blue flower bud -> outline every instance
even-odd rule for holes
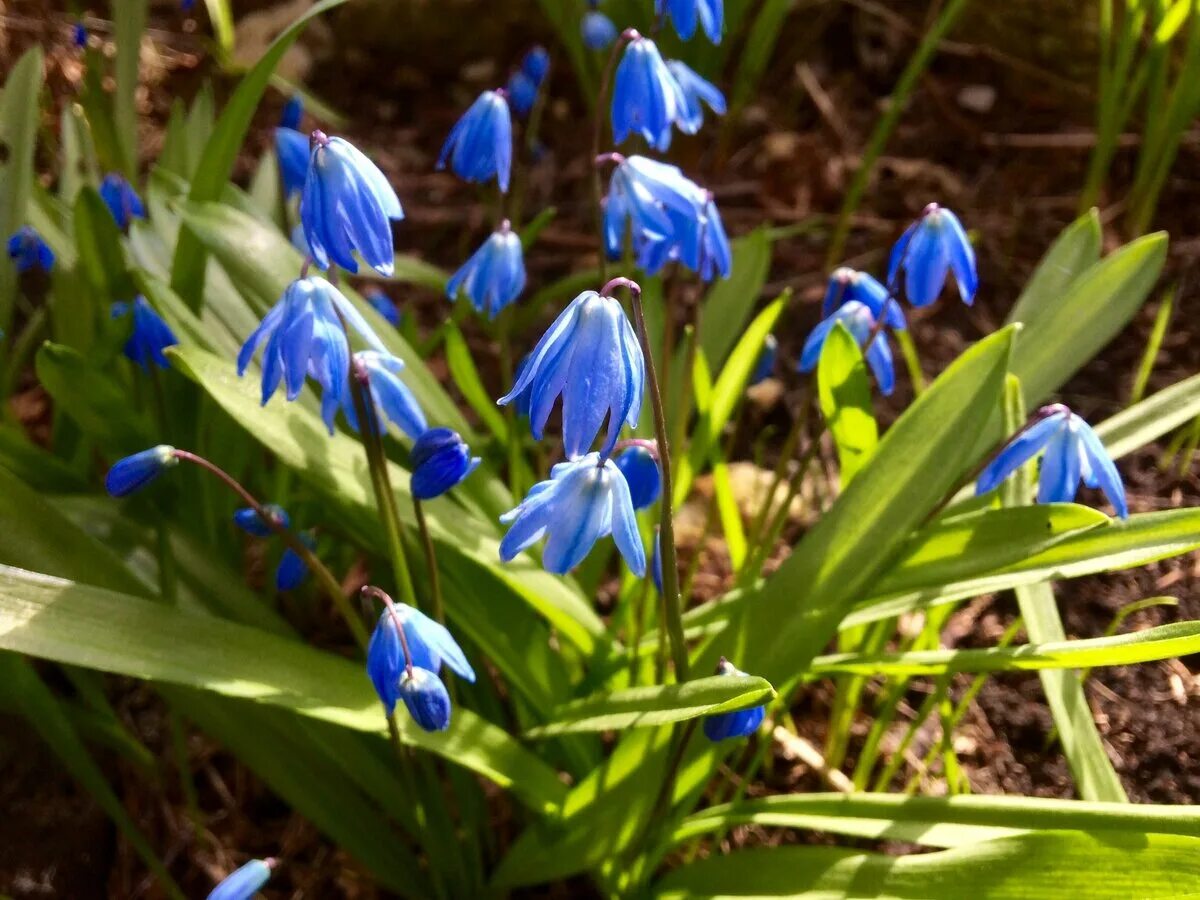
[[[443,661],[456,675],[473,684],[476,676],[463,651],[447,628],[414,608],[402,603],[394,603],[391,609],[383,609],[368,645],[367,658],[367,672],[381,701],[390,715],[399,697],[398,690],[399,680],[407,665],[403,650],[403,643],[407,643],[412,665],[436,673],[440,672]],[[396,624],[398,619],[403,629],[405,641],[401,643]]]
[[[83,49],[87,46],[88,33],[86,28],[80,21],[74,24],[72,31],[72,39],[74,46],[78,49]]]
[[[777,357],[778,341],[773,335],[768,334],[764,340],[763,346],[752,373],[749,382],[751,386],[759,384],[772,375]]]
[[[378,288],[368,288],[362,292],[364,298],[392,327],[399,327],[403,317],[396,305],[388,295]]]
[[[957,216],[952,211],[930,202],[917,221],[910,225],[893,248],[889,260],[888,283],[893,285],[902,269],[905,275],[905,291],[910,303],[918,307],[929,305],[937,299],[949,273],[953,273],[960,297],[968,305],[972,305],[978,286],[975,253]]]
[[[99,189],[99,194],[111,213],[121,231],[126,231],[134,218],[145,218],[145,209],[142,201],[134,189],[124,177],[114,172],[104,176]]]
[[[419,727],[428,732],[445,731],[450,724],[451,710],[451,702],[444,684],[434,673],[421,667],[414,666],[410,673],[407,669],[401,674],[399,682],[399,694],[410,714]]]
[[[22,273],[36,268],[46,273],[51,271],[56,256],[36,230],[29,226],[23,226],[8,239],[7,246],[8,255],[13,261],[17,272]]]
[[[267,883],[277,862],[274,858],[252,860],[236,870],[220,882],[208,895],[207,900],[250,900]]]
[[[506,86],[507,97],[512,109],[518,116],[523,117],[527,116],[531,110],[536,100],[538,92],[538,86],[523,71],[517,70],[511,74]]]
[[[106,476],[106,489],[113,497],[122,497],[140,489],[155,479],[167,468],[178,464],[173,447],[164,444],[151,448],[121,459],[110,468]]]
[[[607,49],[616,39],[618,35],[617,27],[607,15],[595,10],[590,10],[582,18],[580,24],[581,33],[584,45],[589,49],[595,51]]]
[[[758,730],[765,716],[765,705],[737,711],[708,716],[703,721],[703,732],[709,740],[715,742],[730,738],[748,737]],[[715,673],[720,676],[745,676],[746,673],[738,670],[722,656]]]
[[[536,87],[540,87],[549,71],[550,63],[550,57],[545,48],[539,45],[535,45],[527,53],[521,62],[521,71],[533,82]]]
[[[521,239],[512,229],[508,220],[504,220],[497,231],[492,234],[447,283],[447,296],[454,301],[461,291],[467,295],[476,311],[493,319],[504,308],[516,300],[525,287],[526,276]]]
[[[123,348],[123,353],[127,358],[141,366],[143,370],[148,370],[150,362],[167,369],[170,364],[163,351],[168,347],[178,345],[179,341],[169,326],[158,314],[143,296],[138,295],[132,303],[116,303],[112,306],[111,317],[116,319],[132,313],[132,331]]]
[[[309,138],[299,131],[281,126],[275,129],[275,146],[279,170],[286,197],[290,197],[303,190],[307,178],[310,159]]]
[[[280,127],[290,129],[299,129],[304,110],[303,98],[298,94],[293,94],[287,101],[282,109],[279,124]]]
[[[481,462],[480,457],[471,457],[469,448],[458,433],[447,427],[428,428],[415,442],[411,452],[412,475],[410,487],[413,497],[419,500],[428,500],[439,496],[465,479]]]
[[[301,585],[309,573],[308,566],[304,559],[289,546],[282,555],[276,570],[275,579],[277,589],[281,591],[287,591],[296,589]],[[310,550],[314,550],[316,545],[314,536],[309,532],[299,534],[300,541]]]
[[[724,21],[724,0],[655,0],[655,11],[660,20],[668,13],[679,37],[685,41],[692,39],[698,23],[711,42],[718,45],[721,41]]]
[[[512,160],[512,125],[510,109],[501,91],[484,91],[454,126],[443,147],[437,163],[439,171],[449,161],[453,172],[468,182],[485,182],[494,176],[502,193],[508,191]]]
[[[238,527],[249,534],[256,537],[269,537],[276,533],[272,526],[262,518],[254,508],[246,507],[237,510],[233,516],[233,520]],[[285,529],[289,527],[290,521],[288,514],[279,506],[275,504],[267,504],[262,509],[280,526]]]
[[[649,506],[658,499],[661,489],[661,475],[658,464],[650,450],[643,446],[635,444],[626,448],[614,460],[616,466],[624,476],[628,485],[634,510],[640,510]]]

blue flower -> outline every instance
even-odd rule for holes
[[[52,268],[55,260],[55,255],[36,230],[29,226],[23,226],[8,239],[7,248],[8,256],[13,260],[17,272],[22,273],[36,268],[48,274]]]
[[[526,54],[521,63],[521,70],[536,86],[540,87],[549,71],[550,65],[550,57],[545,48],[539,45],[535,45]]]
[[[236,510],[232,518],[237,526],[252,536],[265,538],[274,535],[275,531],[269,523],[263,519],[253,507],[247,507]],[[290,521],[288,514],[279,506],[275,504],[267,504],[262,508],[272,518],[277,525],[285,529],[289,527]]]
[[[370,287],[361,292],[363,297],[392,327],[399,327],[402,320],[401,314],[396,305],[388,295],[378,288]]]
[[[76,22],[72,29],[72,41],[75,47],[79,49],[83,49],[87,46],[88,34],[86,27],[80,22]]]
[[[111,173],[104,177],[99,188],[99,193],[122,232],[127,229],[134,218],[145,218],[145,209],[139,196],[127,180],[119,174]]]
[[[532,351],[534,356],[509,393],[497,402],[501,405],[509,404],[530,388],[529,400],[531,429],[535,438],[541,440],[547,419],[558,397],[562,397],[563,438],[566,455],[572,459],[588,452],[607,417],[608,429],[602,452],[607,456],[614,446],[623,423],[635,428],[642,404],[645,376],[643,353],[619,300],[588,290],[574,299],[552,324]]]
[[[109,469],[105,481],[106,490],[112,497],[122,497],[141,489],[159,476],[166,469],[178,464],[174,447],[163,444],[134,454],[119,460]]]
[[[921,307],[933,303],[940,293],[948,273],[953,272],[960,296],[967,305],[972,304],[978,287],[975,253],[956,214],[931,202],[919,218],[904,233],[893,248],[889,260],[888,283],[894,285],[899,271],[904,270],[906,295],[914,306]]]
[[[861,347],[875,328],[875,319],[867,305],[858,301],[850,301],[840,307],[830,316],[820,322],[811,333],[804,344],[798,370],[802,372],[812,372],[819,362],[825,340],[836,323],[842,322]],[[865,353],[866,360],[874,375],[881,391],[886,396],[891,396],[895,383],[892,353],[885,334],[880,330]]]
[[[778,343],[776,338],[769,333],[765,338],[763,346],[749,380],[751,386],[759,384],[772,375],[777,357]]]
[[[507,96],[512,109],[519,116],[524,117],[530,112],[536,100],[538,92],[538,87],[524,72],[517,70],[511,74],[506,86]]]
[[[138,295],[132,303],[119,302],[113,304],[110,316],[116,320],[132,312],[132,331],[123,348],[124,355],[147,371],[151,361],[164,369],[171,365],[163,352],[166,348],[180,343],[174,333],[143,296]]]
[[[357,378],[365,377],[376,418],[390,421],[415,441],[427,430],[427,423],[417,400],[411,391],[398,376],[405,364],[389,353],[376,351],[360,351],[354,355],[353,367]],[[356,411],[351,398],[347,395],[345,409],[346,417],[352,428],[357,431],[359,427]]]
[[[581,562],[598,539],[611,534],[630,570],[640,577],[645,575],[646,561],[628,484],[613,461],[593,452],[574,460],[554,465],[549,480],[534,485],[520,505],[501,517],[501,521],[512,525],[500,543],[500,558],[506,562],[547,535],[543,556],[544,567],[552,573],[565,574]]]
[[[304,110],[303,98],[297,94],[293,94],[287,101],[282,109],[279,124],[280,127],[294,130],[299,128],[302,118]]]
[[[661,476],[657,461],[649,449],[640,444],[632,444],[615,457],[615,464],[625,478],[629,488],[632,503],[635,510],[641,510],[651,505],[658,499],[661,489]]]
[[[1099,488],[1113,505],[1119,517],[1128,518],[1128,509],[1124,486],[1115,464],[1093,429],[1079,416],[1060,403],[1041,410],[1042,416],[1037,422],[1018,433],[987,466],[980,475],[976,487],[977,495],[993,490],[1010,475],[1044,449],[1040,473],[1037,499],[1039,503],[1074,501],[1081,479],[1089,488]]]
[[[611,121],[614,143],[621,144],[632,134],[638,134],[653,148],[663,152],[669,149],[672,137],[672,126],[681,110],[682,100],[681,90],[664,61],[655,43],[635,33],[625,49],[620,63],[616,71],[611,110]]]
[[[504,308],[516,300],[525,286],[526,276],[521,239],[512,229],[508,220],[504,220],[498,230],[492,234],[454,275],[447,284],[447,296],[454,301],[461,291],[467,295],[476,311],[493,319]]]
[[[851,301],[857,301],[867,306],[873,316],[877,319],[886,305],[886,323],[888,327],[898,330],[906,329],[906,320],[900,304],[889,296],[888,289],[869,274],[846,267],[840,267],[831,274],[822,303],[822,317],[828,317],[839,307]]]
[[[207,896],[207,900],[250,900],[267,883],[277,863],[274,858],[251,860],[223,879]]]
[[[440,672],[443,661],[456,675],[473,684],[476,676],[461,648],[447,628],[414,608],[404,603],[394,603],[383,611],[372,634],[367,651],[367,671],[379,697],[390,716],[399,697],[399,682],[407,664],[404,652],[404,643],[408,648],[412,665],[434,673]],[[405,641],[401,641],[397,627],[397,619],[403,631]]]
[[[655,0],[655,13],[661,18],[668,14],[679,37],[686,41],[694,36],[698,22],[712,43],[717,44],[721,42],[724,20],[723,0]]]
[[[508,104],[500,91],[484,91],[455,125],[443,146],[437,165],[440,171],[449,159],[452,172],[469,182],[484,182],[495,176],[501,192],[508,192],[512,160],[512,122]]]
[[[727,110],[725,97],[717,87],[703,78],[682,61],[672,60],[667,62],[667,66],[676,83],[678,90],[679,107],[675,122],[676,126],[685,134],[697,134],[703,124],[704,116],[702,104],[708,106],[716,115],[724,115]]]
[[[609,17],[599,11],[591,10],[582,17],[580,25],[581,33],[584,45],[589,49],[595,51],[606,49],[615,41],[618,35],[617,27]]]
[[[282,555],[275,574],[276,588],[281,591],[289,591],[298,588],[309,574],[308,566],[304,559],[289,546]],[[312,532],[304,532],[298,535],[300,541],[310,550],[315,550],[316,543]]]
[[[399,682],[399,695],[413,719],[425,732],[438,732],[448,728],[451,715],[451,702],[447,691],[441,680],[433,673],[423,668],[414,666],[411,670],[406,670],[401,674]]]
[[[481,458],[470,456],[470,449],[458,433],[447,427],[428,428],[414,443],[410,456],[412,475],[410,487],[413,497],[419,500],[428,500],[439,496],[465,479],[480,464]]]
[[[397,195],[377,166],[349,142],[337,137],[330,138],[319,130],[312,133],[312,147],[307,175],[300,202],[300,217],[314,261],[324,270],[333,262],[350,272],[358,272],[358,266],[353,254],[356,249],[365,262],[385,276],[394,272],[394,248],[390,221],[403,219],[404,215]]]
[[[290,402],[298,397],[307,375],[311,374],[323,387],[322,413],[331,434],[337,409],[349,399],[350,353],[342,319],[362,336],[372,348],[386,353],[382,342],[350,302],[329,282],[317,275],[294,280],[243,345],[238,357],[238,374],[243,375],[260,344],[266,343],[262,366],[262,404],[266,404],[282,382],[286,385],[287,398]]]
[[[530,415],[530,403],[533,384],[531,379],[520,392],[514,392],[512,402],[514,409],[518,416],[528,419]],[[523,356],[517,365],[514,376],[515,383],[520,383],[523,376],[534,356],[534,352],[532,351]]]
[[[280,126],[275,129],[275,145],[279,169],[286,196],[289,197],[303,190],[307,178],[310,159],[309,140],[306,135],[294,129]]]
[[[765,716],[765,706],[759,706],[732,712],[722,713],[705,717],[703,724],[704,735],[711,741],[716,742],[730,738],[748,737],[757,731]],[[719,676],[743,676],[747,674],[739,670],[722,657],[719,662],[716,673]]]

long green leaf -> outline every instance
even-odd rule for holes
[[[1096,432],[1114,458],[1125,456],[1200,415],[1200,375],[1194,375],[1158,392],[1126,408],[1096,426]]]
[[[839,474],[843,488],[848,484],[874,451],[878,441],[878,428],[873,414],[870,385],[864,358],[856,340],[841,323],[835,323],[822,348],[817,373],[819,404],[828,429],[836,445],[840,466]]]
[[[743,332],[766,281],[771,259],[771,241],[765,228],[760,228],[732,242],[733,266],[730,278],[716,281],[710,289],[703,302],[700,343],[706,357],[715,370],[722,368],[729,352]]]
[[[141,42],[146,23],[148,0],[111,0],[117,50],[116,69],[116,90],[113,102],[113,115],[123,160],[124,174],[130,179],[135,179],[138,170],[137,112],[136,95],[139,79]]]
[[[1029,326],[1036,325],[1042,313],[1056,304],[1077,277],[1100,260],[1102,234],[1098,212],[1094,208],[1081,216],[1060,234],[1042,259],[1007,317],[1007,322],[1022,322]]]
[[[43,52],[35,45],[25,52],[9,72],[0,101],[0,143],[7,149],[0,161],[0,228],[5,239],[26,223],[34,181],[34,150],[37,132],[43,72]],[[12,260],[6,254],[0,254],[0,329],[7,333],[11,326],[16,288],[16,271]]]

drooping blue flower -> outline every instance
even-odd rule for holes
[[[158,314],[143,296],[138,295],[132,303],[120,302],[112,304],[111,317],[117,319],[132,313],[132,331],[123,348],[124,355],[147,371],[152,362],[162,368],[168,368],[170,364],[163,351],[168,347],[177,345],[179,341],[169,326]]]
[[[625,449],[615,457],[615,464],[624,476],[629,488],[632,503],[635,510],[641,510],[651,505],[658,499],[661,489],[661,475],[657,461],[648,448],[640,444],[633,444]]]
[[[300,204],[300,216],[313,259],[322,270],[335,263],[350,272],[358,272],[358,266],[353,254],[356,249],[366,263],[385,276],[394,272],[394,246],[390,221],[403,219],[404,215],[399,199],[384,175],[375,164],[350,143],[338,137],[329,137],[317,129],[311,136],[312,146],[309,164]]]
[[[410,456],[412,475],[410,487],[413,497],[419,500],[427,500],[436,498],[465,479],[481,462],[480,458],[471,456],[469,447],[458,433],[448,428],[437,427],[427,429],[414,443]]]
[[[778,344],[777,339],[771,334],[767,334],[763,346],[749,380],[751,386],[759,384],[772,375],[777,358]]]
[[[9,237],[7,244],[8,256],[13,260],[17,273],[23,273],[35,268],[47,273],[51,272],[55,259],[55,255],[36,230],[26,224]]]
[[[814,329],[805,342],[798,367],[799,372],[811,372],[817,367],[826,338],[836,323],[841,321],[861,347],[875,328],[875,319],[866,305],[858,301],[850,301],[840,307],[830,316],[821,321]],[[865,352],[866,360],[874,375],[881,391],[886,396],[890,396],[894,389],[895,383],[892,353],[885,334],[881,329]]]
[[[279,124],[280,127],[295,130],[299,128],[303,115],[304,109],[303,98],[298,94],[293,94],[287,101],[282,109]]]
[[[275,146],[279,170],[286,197],[290,197],[303,190],[307,179],[310,160],[309,139],[306,135],[294,129],[280,126],[275,129]]]
[[[513,407],[518,416],[528,419],[530,415],[530,402],[533,384],[531,379],[520,392],[516,392],[512,400]],[[533,350],[523,356],[517,365],[514,375],[515,383],[520,383],[525,372],[534,357]]]
[[[976,483],[976,495],[990,492],[1039,452],[1044,450],[1039,478],[1037,499],[1039,503],[1074,501],[1081,479],[1089,488],[1099,488],[1113,505],[1119,517],[1128,518],[1128,508],[1123,482],[1110,455],[1092,428],[1079,416],[1059,403],[1041,410],[1041,419],[1016,435],[984,469]]]
[[[353,366],[357,377],[365,374],[376,420],[389,420],[415,441],[427,430],[427,423],[418,402],[412,392],[398,376],[405,366],[401,360],[387,352],[371,350],[355,353]],[[344,409],[348,422],[355,431],[360,428],[352,397],[347,396]]]
[[[437,164],[439,171],[449,161],[453,172],[468,182],[485,182],[495,176],[501,192],[508,192],[512,160],[512,122],[508,103],[500,91],[489,90],[482,93],[455,125],[442,148]]]
[[[309,374],[323,387],[322,413],[331,434],[338,407],[349,403],[350,352],[342,319],[363,337],[370,346],[384,354],[387,349],[357,310],[329,281],[317,276],[308,276],[293,281],[243,345],[238,357],[238,376],[244,374],[258,347],[265,342],[262,367],[262,404],[266,404],[282,382],[286,385],[287,400],[296,400]]]
[[[611,108],[611,121],[614,143],[621,144],[632,134],[640,135],[651,147],[660,151],[668,151],[672,138],[672,127],[680,113],[683,100],[681,90],[654,42],[638,34],[628,42],[616,71]]]
[[[451,716],[451,702],[444,684],[434,673],[423,668],[414,666],[411,670],[402,671],[399,682],[399,695],[413,719],[425,732],[438,732],[448,729]]]
[[[603,13],[596,10],[590,10],[582,17],[580,27],[584,46],[593,51],[604,50],[611,46],[618,36],[617,27],[609,17]]]
[[[887,288],[869,274],[846,267],[839,267],[830,275],[822,305],[822,317],[828,317],[839,307],[851,301],[857,301],[866,305],[876,319],[886,307],[886,325],[894,330],[906,329],[906,319],[900,304],[889,296]]]
[[[717,742],[730,738],[748,737],[758,730],[765,716],[765,705],[736,711],[707,716],[703,723],[704,734],[710,741]],[[722,656],[715,673],[719,676],[746,676],[745,672],[740,671]]]
[[[273,536],[276,532],[269,523],[252,507],[246,507],[236,510],[233,516],[234,523],[245,532],[253,536],[263,538]],[[265,504],[263,509],[279,527],[288,528],[290,524],[290,519],[286,511],[276,504]]]
[[[501,521],[512,525],[500,543],[500,559],[507,562],[546,535],[542,561],[547,571],[564,575],[584,559],[596,541],[610,534],[632,572],[641,578],[645,574],[646,562],[629,488],[624,476],[612,460],[594,452],[553,467],[550,479],[534,485],[519,506],[502,516]]]
[[[145,218],[145,209],[141,199],[132,186],[124,177],[116,173],[110,173],[103,178],[99,189],[99,193],[122,232],[126,230],[134,219]]]
[[[724,115],[727,110],[725,97],[717,87],[702,77],[682,61],[669,60],[667,66],[676,83],[678,90],[679,107],[675,121],[676,126],[686,134],[697,134],[704,123],[703,105],[707,105],[716,115]]]
[[[574,299],[552,324],[534,348],[533,357],[508,394],[497,402],[502,405],[511,403],[529,388],[530,420],[533,436],[540,440],[552,408],[561,394],[564,449],[571,459],[587,453],[607,417],[608,429],[602,452],[606,455],[612,451],[623,423],[635,428],[642,404],[645,378],[645,365],[642,350],[619,300],[588,290]]]
[[[397,626],[398,619],[410,653],[412,665],[434,673],[440,672],[443,661],[456,675],[473,684],[476,676],[461,648],[447,628],[413,607],[402,603],[395,603],[388,609],[384,609],[371,636],[367,652],[367,671],[379,697],[390,715],[399,697],[399,681],[407,665]]]
[[[654,246],[664,262],[673,255],[689,268],[699,271],[707,221],[705,211],[709,203],[708,193],[685,176],[677,167],[635,154],[629,157],[614,157],[619,160],[611,175],[609,189],[604,205],[605,248],[609,259],[619,259],[623,252],[626,233],[631,232],[635,249],[640,249],[639,256],[648,255],[645,246]]]
[[[77,49],[82,49],[86,48],[88,39],[88,31],[82,22],[77,22],[73,25],[72,32],[72,42]]]
[[[661,18],[668,14],[679,37],[685,41],[690,40],[695,33],[698,23],[712,43],[717,44],[721,42],[724,20],[723,0],[655,0],[655,14]]]
[[[178,464],[174,447],[163,444],[134,454],[119,460],[110,467],[105,480],[106,491],[113,497],[123,497],[140,489],[155,479],[168,468]]]
[[[930,202],[919,218],[907,229],[891,250],[887,282],[894,285],[901,270],[905,273],[905,291],[910,303],[918,307],[929,305],[937,299],[949,273],[953,273],[960,297],[968,305],[972,304],[978,287],[975,253],[958,218],[952,211]]]
[[[289,591],[298,588],[309,574],[308,566],[304,559],[290,547],[287,547],[282,555],[275,574],[276,588],[281,591]],[[298,535],[299,539],[310,551],[315,550],[316,544],[314,535],[310,532],[303,532]]]
[[[493,232],[450,280],[447,286],[447,296],[452,300],[456,300],[460,292],[465,293],[478,313],[487,315],[492,320],[501,310],[517,299],[526,284],[526,274],[520,237],[512,230],[508,220],[504,220],[497,231]]]
[[[251,900],[260,889],[265,886],[277,864],[274,858],[251,860],[223,879],[207,896],[207,900]]]

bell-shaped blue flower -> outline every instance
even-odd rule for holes
[[[972,304],[978,287],[975,253],[959,220],[953,212],[931,202],[919,217],[904,233],[891,250],[887,282],[895,286],[899,272],[904,271],[906,296],[914,306],[921,307],[931,304],[937,299],[949,273],[953,273],[960,297],[968,305]]]
[[[595,51],[607,49],[616,40],[618,33],[617,27],[609,17],[603,13],[596,10],[589,10],[582,18],[580,24],[581,35],[584,45],[589,49]]]
[[[261,888],[265,886],[277,864],[274,858],[251,860],[223,879],[207,896],[207,900],[251,900]]]
[[[303,98],[298,94],[293,94],[286,102],[281,112],[279,123],[279,127],[295,130],[299,129],[304,110]]]
[[[447,296],[452,300],[456,300],[460,292],[466,294],[476,311],[493,319],[504,308],[517,299],[527,282],[521,239],[512,229],[508,220],[504,220],[497,231],[492,234],[454,275],[447,284]]]
[[[85,26],[81,22],[77,22],[73,25],[72,32],[72,41],[74,46],[78,49],[82,49],[86,48],[88,39],[88,32]]]
[[[655,13],[661,18],[668,14],[679,37],[686,41],[692,39],[698,23],[712,43],[717,44],[721,42],[724,20],[723,0],[655,0]]]
[[[125,231],[134,219],[145,218],[145,209],[141,199],[127,180],[119,174],[111,173],[104,177],[99,188],[99,194],[121,230]]]
[[[707,200],[707,194],[681,172],[677,167],[641,156],[615,157],[619,161],[610,178],[609,191],[604,203],[605,246],[609,259],[618,259],[623,254],[626,232],[631,230],[634,243],[665,241],[680,248],[680,256],[689,267],[695,269],[699,264],[701,236],[700,216],[703,205]]]
[[[1040,472],[1037,498],[1039,503],[1074,501],[1081,479],[1089,488],[1100,488],[1122,519],[1129,515],[1123,482],[1110,455],[1092,428],[1080,417],[1061,404],[1042,409],[1040,419],[1016,435],[986,467],[977,480],[976,494],[990,492],[1039,452],[1044,450]]]
[[[473,684],[476,676],[460,646],[446,627],[407,604],[394,603],[382,612],[368,644],[367,657],[367,672],[382,702],[390,715],[399,697],[398,691],[400,679],[408,663],[434,673],[440,672],[443,661],[456,675]],[[401,641],[397,626],[398,620],[405,640]],[[404,644],[408,647],[410,659],[405,659]]]
[[[730,738],[748,737],[756,732],[761,725],[765,715],[765,706],[758,706],[737,711],[706,716],[703,723],[704,734],[710,741],[717,742]],[[745,672],[740,671],[722,656],[715,673],[720,676],[746,676]]]
[[[851,301],[840,307],[830,316],[820,322],[809,335],[803,347],[798,372],[811,372],[816,368],[826,339],[836,323],[842,322],[861,347],[875,329],[875,319],[866,305],[858,301]],[[881,391],[886,396],[890,396],[894,389],[895,383],[892,353],[885,334],[882,330],[877,333],[865,353],[866,360],[874,375]]]
[[[274,132],[277,161],[286,197],[290,197],[302,191],[307,179],[310,160],[309,137],[294,129],[280,126]]]
[[[624,476],[629,488],[632,503],[635,510],[641,510],[651,505],[658,499],[661,489],[661,475],[657,461],[652,453],[646,446],[633,443],[615,457],[615,464]]]
[[[635,32],[635,36],[627,44],[615,75],[611,112],[611,121],[614,143],[621,144],[632,134],[640,135],[651,147],[660,151],[669,150],[672,137],[672,127],[680,113],[682,101],[681,90],[663,59],[655,43]]]
[[[389,353],[376,351],[360,351],[354,355],[354,367],[357,378],[365,375],[376,418],[392,422],[414,441],[427,429],[426,420],[415,396],[399,377],[404,365],[402,361]],[[354,430],[359,430],[357,413],[351,398],[347,396],[344,410],[349,423]]]
[[[448,729],[451,716],[451,702],[445,686],[437,675],[423,668],[415,666],[410,670],[406,670],[401,674],[399,682],[399,695],[412,718],[425,732],[438,732]]]
[[[275,574],[276,588],[281,591],[289,591],[298,588],[309,574],[308,566],[305,560],[289,546],[282,555]],[[301,542],[310,550],[315,550],[316,544],[314,535],[310,532],[303,532],[297,536]]]
[[[178,464],[174,447],[163,444],[134,454],[119,460],[109,469],[105,481],[106,490],[112,497],[123,497],[140,489],[155,479],[168,468]]]
[[[394,270],[394,246],[390,221],[403,219],[404,215],[397,195],[379,168],[349,142],[337,137],[330,138],[319,130],[311,133],[312,149],[300,205],[300,216],[313,259],[321,269],[327,269],[332,262],[351,272],[358,272],[358,266],[353,254],[356,249],[366,263],[384,275],[390,276]]]
[[[679,103],[679,107],[675,121],[676,126],[686,134],[697,134],[704,123],[703,105],[707,105],[716,115],[724,115],[727,110],[725,97],[717,87],[703,78],[682,61],[672,60],[667,62],[667,66],[677,85]]]
[[[530,420],[533,436],[540,440],[552,408],[561,394],[564,448],[571,459],[587,453],[607,417],[608,429],[602,452],[606,457],[614,447],[623,423],[635,428],[641,408],[645,381],[645,364],[641,348],[619,300],[588,290],[574,299],[552,324],[535,347],[531,361],[509,392],[497,402],[506,405],[529,389]]]
[[[465,479],[481,462],[480,458],[471,456],[469,447],[458,433],[448,428],[437,427],[427,429],[414,443],[410,456],[412,471],[410,487],[413,497],[419,500],[428,500],[438,497]]]
[[[262,366],[262,404],[266,404],[283,382],[289,402],[298,397],[307,376],[311,374],[323,387],[322,414],[331,433],[338,408],[349,401],[350,352],[342,319],[373,348],[386,354],[386,348],[357,310],[329,281],[317,276],[309,276],[294,280],[243,345],[238,357],[238,374],[243,375],[259,346],[265,343]]]
[[[233,521],[241,529],[252,536],[264,538],[275,534],[273,527],[252,507],[245,507],[237,510],[233,515]],[[276,504],[265,504],[263,509],[276,525],[286,529],[290,524],[290,519],[286,511]]]
[[[772,375],[777,360],[778,344],[777,340],[772,334],[768,334],[764,340],[763,346],[749,380],[751,386],[761,383]]]
[[[34,269],[39,269],[46,273],[51,272],[55,259],[55,255],[36,230],[30,226],[23,226],[8,238],[7,247],[8,256],[13,260],[17,272],[21,273]]]
[[[399,327],[403,319],[397,306],[389,296],[378,288],[367,288],[362,293],[363,298],[393,327]]]
[[[830,275],[822,305],[822,317],[828,317],[839,307],[851,301],[857,301],[867,306],[877,320],[884,309],[887,326],[895,330],[905,330],[906,320],[900,304],[890,296],[886,287],[869,274],[846,267],[839,267]]]
[[[500,559],[507,562],[546,535],[543,563],[548,572],[566,574],[583,560],[597,540],[611,534],[630,570],[640,577],[645,575],[646,561],[628,484],[613,461],[593,452],[579,458],[553,466],[550,479],[534,485],[520,505],[503,516],[501,521],[512,525],[500,543]]]
[[[131,314],[132,322],[131,334],[124,345],[123,352],[126,357],[147,370],[152,362],[162,368],[168,368],[170,364],[163,351],[168,347],[177,345],[179,341],[169,326],[158,314],[143,296],[138,295],[132,303],[119,302],[112,305],[111,317],[115,319]]]
[[[437,169],[443,169],[449,160],[453,172],[468,182],[484,182],[495,176],[501,192],[507,192],[510,180],[513,150],[511,112],[501,91],[484,91],[455,125],[442,148],[437,164]]]

